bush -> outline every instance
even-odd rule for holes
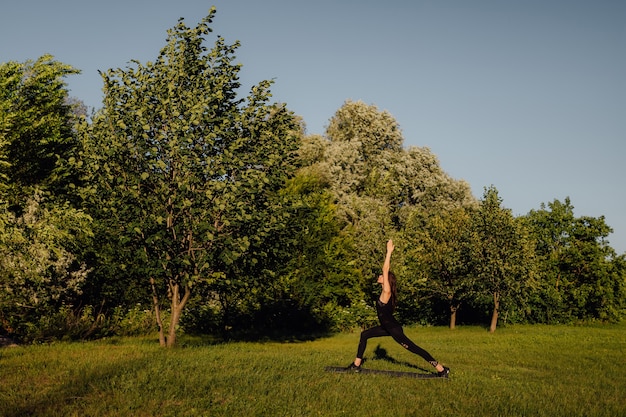
[[[93,306],[88,306],[78,309],[65,305],[56,311],[41,315],[37,320],[25,322],[10,333],[12,337],[24,343],[35,343],[61,341],[98,339],[103,337],[118,336],[140,336],[152,334],[156,331],[156,320],[153,311],[139,304],[131,308],[117,307],[107,313],[97,312]],[[164,322],[167,323],[168,311],[163,311]]]
[[[338,306],[333,303],[329,303],[324,306],[322,310],[322,315],[330,322],[331,330],[338,331],[349,331],[356,327],[361,328],[366,328],[378,324],[377,316],[373,307],[362,300],[347,307]]]

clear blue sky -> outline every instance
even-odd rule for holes
[[[406,146],[428,146],[439,158],[442,168],[455,178],[467,180],[478,198],[492,183],[499,191],[505,205],[518,216],[554,200],[570,197],[577,216],[604,216],[615,232],[608,239],[618,253],[626,252],[626,24],[626,1],[620,0],[389,0],[385,1],[351,0],[124,0],[25,0],[5,2],[0,9],[0,62],[34,60],[47,52],[83,72],[67,79],[71,94],[94,108],[100,108],[102,83],[97,71],[126,66],[132,58],[143,62],[154,60],[165,43],[166,32],[181,16],[192,27],[216,4],[215,35],[222,35],[227,42],[242,41],[237,57],[242,64],[242,96],[256,82],[274,78],[273,97],[304,118],[310,133],[322,133],[329,120],[346,99],[361,100],[390,112],[402,126]]]

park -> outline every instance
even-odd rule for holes
[[[441,416],[615,416],[625,414],[626,256],[615,252],[606,238],[613,232],[604,217],[576,216],[571,199],[547,201],[524,215],[516,215],[506,207],[497,187],[485,186],[483,196],[474,196],[468,183],[449,176],[428,146],[405,147],[401,127],[391,114],[363,101],[346,100],[331,118],[324,135],[307,135],[304,121],[283,103],[271,103],[273,81],[261,81],[241,96],[235,52],[239,46],[218,37],[207,47],[215,8],[193,28],[182,19],[168,33],[166,43],[156,60],[102,72],[104,107],[89,114],[78,98],[70,98],[64,79],[81,72],[47,54],[31,61],[0,63],[0,336],[7,346],[0,348],[0,416],[229,416],[233,415],[338,416],[360,415]],[[428,374],[433,369],[388,338],[370,339],[360,373],[329,373],[326,368],[347,366],[354,357],[361,330],[376,325],[377,277],[390,271],[382,263],[387,240],[396,242],[393,268],[398,277],[397,317],[407,335],[452,370],[448,378],[407,378],[401,372]]]

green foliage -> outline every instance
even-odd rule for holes
[[[348,332],[357,329],[363,329],[371,327],[378,324],[378,319],[372,303],[368,303],[363,300],[351,302],[353,303],[347,307],[330,303],[322,307],[322,311],[324,315],[331,324],[330,328],[334,331]]]
[[[11,187],[11,205],[19,204],[24,198],[32,193],[31,187],[37,187],[58,192],[60,187],[68,182],[68,173],[59,162],[67,158],[76,144],[75,135],[72,128],[74,117],[73,107],[68,101],[68,92],[64,78],[69,75],[78,74],[78,70],[54,60],[51,55],[44,55],[36,61],[27,61],[23,63],[11,62],[0,64],[0,175]]]
[[[479,288],[486,294],[490,294],[493,299],[493,312],[490,331],[495,331],[497,323],[501,310],[514,307],[527,287],[534,278],[535,265],[534,256],[534,242],[528,238],[527,233],[520,222],[515,219],[509,210],[501,207],[502,202],[494,186],[486,189],[479,209],[475,212],[472,221],[471,258],[473,262],[472,266]]]
[[[564,203],[556,200],[547,205],[543,204],[539,210],[533,210],[523,219],[530,229],[537,243],[537,256],[540,261],[540,278],[539,287],[531,301],[533,321],[552,323],[591,319],[616,320],[623,316],[624,302],[626,292],[623,256],[617,257],[614,250],[608,245],[606,238],[612,230],[604,221],[604,217],[594,218],[584,216],[576,219],[571,201],[567,197]]]
[[[157,330],[155,314],[154,310],[148,306],[144,306],[139,303],[129,308],[122,306],[115,308],[108,315],[100,314],[95,314],[92,308],[88,309],[88,313],[94,313],[90,315],[94,320],[90,330],[94,333],[97,331],[97,336],[141,336],[152,335]],[[168,310],[160,313],[164,314],[166,319],[169,314]]]
[[[476,290],[474,277],[472,273],[471,242],[471,222],[472,210],[462,207],[446,211],[436,212],[425,220],[418,216],[413,216],[407,224],[405,237],[410,243],[407,258],[407,269],[417,271],[417,277],[422,280],[423,286],[421,293],[425,294],[437,301],[442,301],[447,305],[450,316],[450,327],[454,329],[456,322],[456,314],[463,302],[471,301]]]
[[[0,202],[2,204],[6,203],[6,199],[9,188],[9,180],[8,171],[11,165],[8,160],[8,147],[9,141],[6,135],[0,133],[0,197],[1,195]],[[0,100],[0,106],[6,105],[6,102]],[[0,122],[4,125],[4,121],[2,119]],[[2,118],[4,113],[2,112]]]
[[[347,142],[359,145],[359,154],[363,155],[363,161],[371,160],[377,155],[386,150],[398,152],[402,150],[403,137],[398,123],[388,111],[380,111],[374,106],[369,106],[360,101],[347,100],[330,121],[326,134],[332,142]]]
[[[418,207],[428,210],[447,208],[460,205],[470,204],[474,201],[467,183],[451,179],[440,167],[438,159],[428,148],[412,147],[405,150],[402,146],[404,139],[398,124],[388,112],[379,110],[362,102],[347,101],[331,119],[326,132],[328,143],[322,151],[319,140],[308,143],[309,154],[320,155],[315,159],[325,168],[334,190],[340,198],[346,194],[371,197],[389,205],[392,215],[402,207]]]
[[[237,305],[254,305],[258,300],[245,297],[257,288],[262,292],[264,280],[270,276],[264,263],[271,254],[271,238],[285,223],[275,196],[293,169],[292,154],[296,147],[300,127],[298,119],[282,105],[268,104],[270,82],[264,81],[253,87],[246,101],[237,98],[239,64],[234,64],[234,53],[239,44],[228,45],[219,37],[210,51],[203,45],[204,37],[212,31],[209,26],[215,13],[213,9],[195,28],[186,27],[182,18],[176,27],[168,31],[167,43],[154,63],[141,64],[134,61],[135,68],[111,70],[104,74],[105,92],[104,108],[81,131],[85,148],[81,156],[86,182],[93,186],[88,197],[92,209],[104,226],[103,232],[115,231],[120,242],[131,248],[137,264],[128,266],[147,279],[154,279],[157,302],[168,295],[172,312],[168,345],[174,343],[176,325],[195,285],[207,286],[218,299],[227,315]]]
[[[0,288],[0,328],[25,340],[38,340],[53,337],[68,326],[60,324],[68,319],[66,312],[72,311],[74,304],[78,304],[88,277],[89,268],[82,256],[83,249],[91,243],[91,217],[67,202],[72,199],[69,194],[74,177],[67,164],[77,143],[72,125],[77,118],[75,110],[78,103],[70,104],[64,77],[80,72],[69,66],[56,61],[48,54],[35,61],[0,63]]]
[[[349,308],[354,302],[363,298],[360,286],[361,271],[354,261],[354,243],[349,235],[341,232],[342,225],[337,217],[333,196],[323,174],[312,169],[306,168],[299,171],[298,175],[288,182],[282,193],[284,197],[284,206],[288,208],[290,217],[285,239],[287,252],[285,256],[286,262],[275,292],[281,297],[293,300],[301,307],[309,308],[320,324],[334,323],[332,310]]]
[[[66,205],[47,208],[42,204],[42,196],[36,195],[25,204],[23,215],[18,217],[7,211],[4,220],[0,225],[0,327],[10,333],[14,333],[25,339],[37,339],[46,336],[47,331],[37,324],[55,314],[60,309],[73,304],[81,293],[89,270],[75,255],[78,247],[89,241],[90,235],[90,218],[83,213]]]
[[[389,113],[360,102],[347,101],[336,113],[330,121],[326,134],[327,139],[316,137],[307,138],[300,150],[304,160],[325,174],[334,196],[337,212],[336,216],[342,223],[342,235],[349,236],[354,243],[353,262],[359,266],[362,277],[358,285],[365,298],[353,301],[354,306],[363,301],[368,303],[376,297],[379,290],[373,283],[379,274],[384,253],[384,242],[393,237],[399,246],[392,267],[400,279],[399,287],[403,292],[400,297],[405,297],[406,308],[402,314],[412,319],[417,316],[409,311],[424,303],[423,284],[425,278],[420,265],[427,260],[416,260],[409,266],[405,261],[406,256],[414,258],[420,249],[416,232],[424,220],[435,213],[444,212],[461,207],[470,207],[475,204],[468,184],[451,178],[442,170],[436,157],[426,148],[412,147],[406,150],[402,147],[403,137],[398,124]]]

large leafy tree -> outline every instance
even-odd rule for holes
[[[427,147],[403,147],[404,138],[398,122],[386,111],[382,111],[373,105],[368,105],[360,101],[346,101],[330,120],[326,133],[328,144],[321,156],[322,163],[328,173],[333,188],[339,197],[367,196],[383,201],[395,212],[404,207],[419,207],[426,210],[442,209],[474,202],[469,186],[466,182],[453,179],[442,170],[436,156]],[[319,141],[314,143],[318,147]]]
[[[411,251],[415,243],[403,238],[408,219],[424,219],[434,212],[472,204],[473,198],[467,183],[453,179],[442,170],[436,157],[427,147],[404,148],[402,132],[398,123],[388,111],[382,111],[373,105],[368,105],[360,101],[346,101],[330,120],[326,133],[325,141],[319,138],[312,139],[306,144],[312,159],[326,172],[337,202],[337,215],[345,225],[344,232],[352,235],[356,246],[354,258],[361,269],[364,280],[362,284],[365,293],[372,291],[371,280],[380,272],[381,247],[387,239],[394,238],[399,243],[394,265],[395,272],[402,277],[402,285],[412,288],[419,287],[419,275],[405,267],[404,254]]]
[[[392,232],[391,227],[399,231],[409,215],[416,209],[423,213],[471,204],[473,198],[468,184],[451,178],[442,170],[436,157],[428,148],[417,147],[403,148],[403,135],[398,123],[388,111],[382,111],[373,105],[368,105],[360,101],[346,101],[330,120],[326,133],[327,139],[326,146],[319,152],[319,163],[328,174],[331,186],[337,197],[340,215],[350,224],[357,224],[367,212],[388,220],[376,220],[371,223],[378,224],[378,238],[385,242],[384,237]],[[310,148],[319,149],[321,141],[314,141]],[[378,253],[379,245],[370,253]]]
[[[490,332],[495,332],[500,314],[504,307],[514,304],[534,278],[535,265],[534,254],[534,244],[521,222],[514,218],[510,210],[502,207],[502,201],[496,188],[492,186],[485,190],[479,209],[474,212],[472,228],[471,253],[473,272],[481,289],[492,298],[492,314],[490,328]]]
[[[348,193],[363,195],[370,175],[382,160],[387,159],[391,154],[402,152],[403,137],[399,125],[392,115],[386,111],[381,111],[375,106],[366,104],[360,101],[351,101],[347,100],[330,120],[326,132],[326,136],[330,142],[330,146],[325,155],[327,169],[332,179],[335,191],[341,194]]]
[[[556,200],[528,213],[524,219],[537,243],[536,250],[539,266],[539,286],[531,301],[533,306],[531,320],[545,322],[568,322],[573,320],[590,319],[615,320],[622,314],[624,296],[625,292],[623,261],[608,244],[607,237],[613,231],[605,222],[603,217],[596,218],[585,216],[576,218],[571,200],[567,198],[563,202]]]
[[[423,219],[430,212],[470,204],[473,200],[469,186],[465,182],[452,179],[440,167],[437,158],[426,148],[416,147],[404,148],[402,132],[398,123],[389,112],[379,110],[376,106],[349,100],[331,118],[324,136],[311,136],[304,138],[301,152],[305,165],[315,167],[316,171],[324,174],[334,198],[337,218],[342,227],[341,234],[354,243],[354,252],[350,261],[358,266],[360,278],[360,293],[374,296],[375,287],[371,284],[380,272],[381,260],[384,256],[384,242],[393,237],[398,243],[397,257],[394,262],[394,271],[402,277],[403,289],[420,287],[415,273],[406,268],[404,260],[405,249],[410,250],[413,243],[405,240],[403,235],[408,219],[417,216]],[[354,300],[354,304],[362,304],[364,300]],[[368,319],[358,318],[362,325]]]
[[[168,33],[167,43],[154,63],[141,64],[135,61],[132,68],[111,70],[104,74],[104,107],[82,131],[85,146],[82,163],[89,183],[93,185],[90,196],[91,206],[106,226],[136,257],[134,265],[128,265],[151,283],[162,345],[173,346],[181,315],[195,287],[200,288],[225,310],[231,308],[244,297],[257,291],[271,277],[266,260],[272,256],[270,237],[283,226],[284,219],[275,197],[292,171],[292,157],[301,129],[298,119],[282,105],[269,104],[271,82],[263,81],[253,88],[246,100],[237,98],[239,64],[234,63],[234,53],[239,44],[228,45],[219,36],[210,50],[204,46],[204,37],[211,32],[210,24],[216,13],[214,8],[195,28],[186,27],[183,18]],[[160,316],[164,297],[169,300],[170,319],[167,334]]]

